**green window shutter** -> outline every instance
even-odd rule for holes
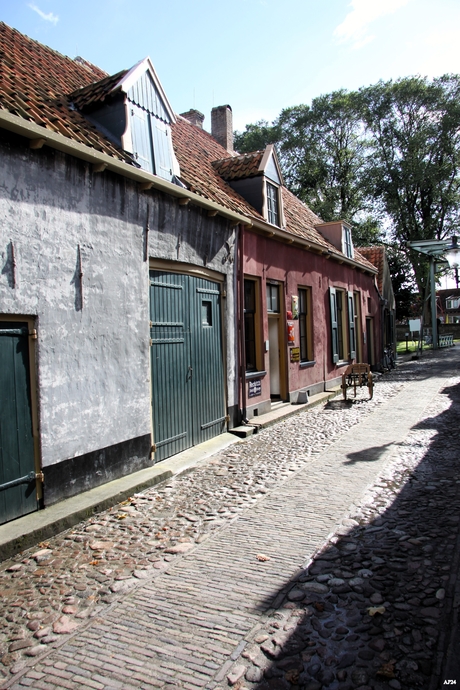
[[[355,323],[354,300],[354,296],[352,291],[347,292],[348,308],[349,330],[349,342],[350,352],[349,356],[351,360],[356,359],[356,328]]]
[[[330,296],[331,327],[332,358],[332,360],[335,364],[339,359],[338,331],[337,309],[336,296],[336,289],[331,287],[329,288]]]

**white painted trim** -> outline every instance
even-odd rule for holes
[[[159,92],[166,110],[171,120],[171,123],[176,123],[176,116],[171,106],[152,63],[150,57],[146,57],[129,70],[112,89],[112,92],[119,88],[125,93],[137,82],[142,74],[146,72],[149,72],[157,89]]]

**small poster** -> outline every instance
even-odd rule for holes
[[[248,397],[256,397],[261,395],[261,379],[254,379],[249,381],[248,386]]]
[[[295,342],[295,334],[294,323],[290,321],[288,321],[287,327],[288,339],[288,344],[292,346]]]
[[[290,349],[290,361],[293,362],[300,362],[300,347],[294,347]]]
[[[299,297],[296,295],[292,295],[291,301],[292,311],[292,318],[296,320],[298,319],[299,314],[298,309],[299,301]]]

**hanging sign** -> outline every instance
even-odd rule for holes
[[[288,344],[292,346],[295,342],[295,331],[294,324],[292,321],[288,321],[287,325],[288,339]]]
[[[296,320],[298,319],[299,312],[298,309],[299,299],[297,295],[292,295],[291,299],[292,313],[292,318]]]

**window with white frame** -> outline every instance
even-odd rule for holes
[[[348,257],[352,259],[354,255],[353,250],[352,236],[351,229],[347,226],[343,224],[343,253]]]
[[[278,188],[274,185],[269,182],[266,182],[267,210],[267,219],[269,223],[275,225],[279,227],[280,225],[279,198],[278,197]]]
[[[457,309],[459,306],[459,298],[455,298],[451,297],[453,298],[448,298],[446,301],[446,308],[449,309]]]

